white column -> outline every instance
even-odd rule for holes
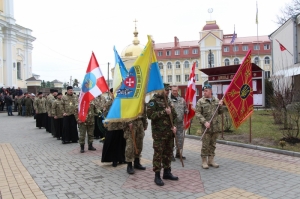
[[[0,87],[4,86],[4,73],[3,58],[4,55],[3,50],[3,39],[4,35],[2,34],[2,30],[0,26]]]
[[[14,13],[14,0],[3,0],[5,1],[4,4],[5,2],[4,6],[5,4],[4,12],[6,16],[6,19],[9,24],[13,24],[13,25],[15,24]]]

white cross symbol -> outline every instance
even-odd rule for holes
[[[130,80],[125,82],[130,86],[132,85],[130,84],[134,84],[134,81],[131,80],[131,78],[128,79]]]

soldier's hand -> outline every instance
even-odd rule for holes
[[[57,119],[57,116],[54,116],[54,119]]]
[[[128,124],[130,130],[132,131],[133,124],[131,123]]]
[[[51,117],[51,114],[48,114],[49,117]]]
[[[78,119],[77,123],[80,124],[83,122],[79,120]]]
[[[172,129],[172,130],[175,135],[177,131],[177,129],[174,125]]]
[[[219,103],[220,106],[224,105],[223,104],[223,100],[220,100]]]
[[[210,128],[210,123],[209,122],[205,122],[205,124],[204,124],[206,128]]]
[[[171,108],[169,107],[168,106],[165,110],[168,115],[172,114],[171,113]]]
[[[64,113],[63,112],[63,116],[66,116],[68,114]]]

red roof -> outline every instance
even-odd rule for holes
[[[203,30],[218,30],[219,28],[220,27],[216,24],[206,24],[203,28]]]
[[[198,41],[199,40],[195,40],[191,41],[183,41],[179,42],[178,46],[177,47],[179,48],[193,46],[199,46]],[[155,49],[160,49],[171,48],[175,47],[174,42],[170,42],[166,43],[155,43],[154,48]]]
[[[252,43],[257,43],[258,40],[260,42],[258,43],[270,42],[270,40],[268,36],[266,35],[262,36],[255,36],[241,37],[237,37],[234,42],[235,44]],[[233,38],[228,37],[223,39],[223,45],[229,45],[232,39]]]

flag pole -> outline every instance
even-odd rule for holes
[[[252,128],[251,117],[251,115],[249,119],[250,127],[250,132],[249,136],[250,134],[249,139],[250,144],[252,141]]]

